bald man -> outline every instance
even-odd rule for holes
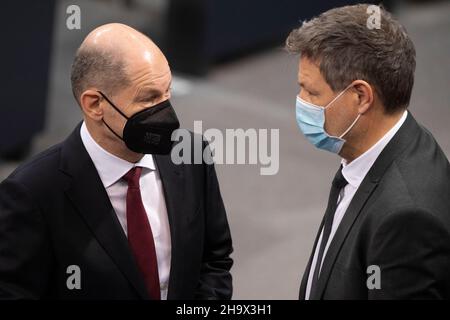
[[[83,120],[66,140],[36,156],[20,167],[0,184],[0,298],[17,299],[61,298],[70,299],[230,299],[232,294],[232,280],[230,276],[232,244],[226,215],[213,165],[174,165],[169,154],[172,146],[171,135],[180,125],[170,102],[171,71],[165,56],[151,40],[136,30],[122,24],[109,24],[97,28],[88,35],[76,53],[71,76],[73,93],[83,113]]]

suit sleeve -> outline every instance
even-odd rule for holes
[[[203,260],[201,270],[200,281],[196,291],[195,299],[231,299],[232,293],[232,277],[230,272],[233,262],[229,255],[233,252],[231,236],[224,206],[219,187],[214,165],[205,164],[205,213],[206,225]]]
[[[0,299],[37,299],[42,297],[46,291],[49,275],[50,247],[45,225],[38,207],[33,203],[25,189],[20,183],[9,178],[0,184]]]
[[[450,286],[450,236],[447,227],[439,219],[427,211],[414,209],[399,212],[386,216],[380,224],[373,238],[368,259],[368,265],[376,265],[380,267],[380,289],[370,289],[368,299],[441,299],[448,298]]]

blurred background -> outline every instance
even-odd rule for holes
[[[280,167],[277,175],[260,176],[260,165],[217,165],[217,170],[233,236],[235,251],[233,255],[235,262],[232,272],[234,277],[235,299],[296,299],[301,277],[310,254],[317,229],[324,212],[332,178],[339,165],[339,157],[315,149],[304,139],[297,127],[295,119],[295,98],[298,91],[296,81],[298,58],[287,54],[283,49],[284,40],[292,28],[299,26],[300,22],[330,8],[362,1],[232,0],[27,0],[6,1],[1,3],[2,75],[0,83],[0,182],[23,161],[65,138],[82,118],[70,89],[70,68],[74,54],[83,39],[93,28],[108,22],[121,22],[134,27],[150,36],[163,50],[169,59],[174,76],[172,102],[184,127],[192,129],[194,120],[203,120],[203,130],[209,128],[280,129]],[[416,119],[432,132],[448,157],[450,153],[450,1],[393,1],[382,1],[407,28],[416,46],[417,54],[416,78],[410,109]],[[66,12],[70,5],[79,5],[81,16],[81,29],[68,30],[66,22],[72,12]]]

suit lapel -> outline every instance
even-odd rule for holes
[[[61,158],[61,163],[60,170],[68,174],[71,178],[65,193],[84,220],[94,235],[97,240],[138,293],[143,298],[148,298],[147,290],[129,248],[127,239],[113,209],[108,196],[104,188],[96,169],[82,143],[79,132],[80,124],[64,143]]]
[[[341,248],[345,240],[353,225],[368,199],[376,188],[380,179],[381,179],[387,169],[398,155],[404,150],[413,137],[414,131],[418,129],[418,124],[409,112],[407,118],[399,130],[383,150],[362,182],[354,196],[334,236],[324,259],[317,288],[314,292],[311,292],[310,299],[321,299],[325,290],[328,281],[335,262]]]
[[[185,258],[183,256],[182,228],[184,216],[178,213],[183,212],[183,205],[185,195],[183,191],[184,181],[183,171],[179,168],[183,165],[175,165],[171,160],[170,155],[155,155],[154,157],[162,183],[165,200],[169,221],[171,236],[171,267],[168,292],[168,299],[178,299],[177,293],[182,292],[182,285],[183,278],[179,276],[182,274],[183,262]]]
[[[318,282],[315,292],[311,292],[310,297],[312,300],[321,299],[324,290],[338,254],[353,224],[361,211],[361,210],[378,183],[371,181],[367,181],[362,183],[355,194],[338,228],[331,242],[324,259]]]

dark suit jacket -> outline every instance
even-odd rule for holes
[[[416,122],[409,113],[406,121],[382,152],[364,179],[351,202],[331,243],[323,264],[316,292],[311,292],[310,299],[393,299],[450,298],[450,168],[448,160],[430,133]],[[367,279],[372,285],[375,278],[368,279],[375,272],[366,268],[372,265],[380,266],[380,289],[368,289]],[[300,299],[304,299],[312,256],[304,274],[300,290]]]
[[[128,299],[148,299],[144,282],[129,249],[126,237],[121,227],[97,172],[81,140],[78,126],[68,139],[44,152],[20,167],[0,184],[0,298]],[[157,155],[154,159],[162,181],[169,218],[172,244],[172,256],[168,299],[230,299],[232,294],[232,280],[229,271],[233,263],[229,256],[232,251],[231,237],[215,171],[213,165],[173,165],[169,155]],[[78,265],[81,271],[81,290],[68,290],[66,283],[68,278],[67,269],[69,265]]]

